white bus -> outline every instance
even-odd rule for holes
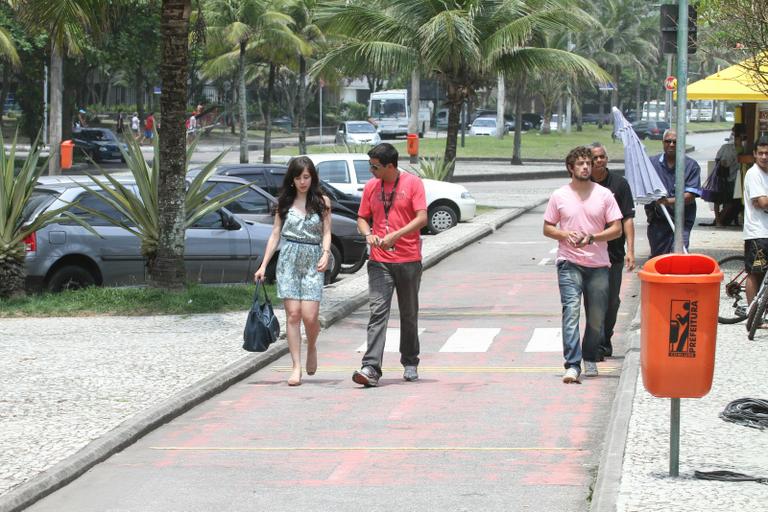
[[[371,93],[368,108],[369,121],[375,124],[382,139],[390,137],[394,138],[399,135],[407,135],[410,112],[410,107],[407,90],[403,89],[387,90]],[[423,136],[424,131],[429,127],[431,113],[428,106],[419,106],[419,136]]]
[[[666,115],[665,108],[665,101],[651,100],[653,101],[647,101],[643,103],[642,111],[640,119],[645,120],[665,120]]]
[[[693,100],[689,102],[689,121],[714,121],[714,100]]]

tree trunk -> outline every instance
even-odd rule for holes
[[[298,96],[298,103],[296,115],[298,123],[297,127],[298,131],[298,148],[299,154],[307,154],[306,131],[306,106],[307,100],[306,96],[307,92],[306,81],[306,60],[303,55],[299,55],[299,73]]]
[[[452,163],[444,181],[452,181],[455,168],[455,162],[457,151],[457,140],[461,119],[461,113],[464,97],[459,87],[454,84],[447,83],[448,123],[446,137],[446,145],[444,155],[444,160],[446,164],[450,162]]]
[[[603,91],[598,91],[598,129],[603,129],[604,107],[604,100],[605,100]]]
[[[50,77],[50,105],[49,128],[49,143],[51,156],[48,166],[48,175],[58,175],[61,173],[60,162],[60,146],[62,139],[62,99],[63,71],[63,56],[59,47],[52,42]]]
[[[518,84],[518,87],[515,98],[515,126],[513,144],[513,153],[511,163],[513,165],[522,165],[523,163],[521,157],[521,139],[523,120],[523,94],[525,90],[525,79],[521,78]]]
[[[614,77],[613,89],[611,93],[611,106],[615,106],[619,109],[619,94],[618,87],[621,69],[619,65],[615,65],[614,68],[613,79]]]
[[[411,80],[411,92],[409,110],[410,108],[410,113],[408,127],[408,134],[416,134],[421,133],[419,117],[420,81],[420,73],[417,68],[412,71]]]
[[[263,112],[265,123],[265,130],[263,156],[263,163],[271,163],[271,142],[272,126],[271,107],[275,84],[276,64],[270,61],[269,69],[266,99]]]
[[[21,297],[25,295],[25,282],[26,270],[23,255],[21,261],[14,258],[7,259],[0,266],[0,298],[5,299]],[[23,248],[21,249],[22,255],[24,254]]]
[[[503,73],[498,73],[497,82],[497,126],[496,135],[497,139],[503,139],[505,131],[505,122],[504,118],[505,104],[505,81]]]
[[[641,119],[642,100],[641,98],[642,90],[641,72],[638,68],[637,73],[636,85],[635,96],[635,105],[636,119],[633,121],[637,121]]]
[[[0,91],[0,121],[1,123],[3,118],[4,112],[4,108],[7,97],[9,92],[10,86],[10,73],[7,65],[2,65],[2,88]]]
[[[149,261],[149,286],[167,289],[182,289],[185,283],[184,253],[185,235],[184,223],[185,219],[186,135],[185,124],[187,97],[189,19],[192,0],[163,0],[161,18],[162,54],[160,68],[162,91],[160,102],[161,122],[159,128],[159,164],[158,202],[159,233],[156,257]]]
[[[240,45],[238,74],[239,116],[239,123],[240,163],[248,163],[248,159],[247,112],[247,103],[245,77],[245,60],[246,42],[242,41]]]

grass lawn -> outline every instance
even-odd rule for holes
[[[53,294],[49,293],[28,296],[19,299],[7,300],[0,299],[0,317],[41,317],[111,315],[140,316],[151,315],[213,313],[233,311],[244,311],[250,308],[255,290],[254,285],[211,286],[191,285],[181,292],[165,292],[160,290],[147,288],[124,288],[96,287]],[[274,285],[267,285],[267,291],[273,304],[277,306],[282,303],[276,297],[276,291]]]
[[[569,134],[553,132],[547,136],[533,130],[522,134],[521,151],[523,159],[563,159],[571,148],[581,145],[587,145],[597,141],[605,145],[609,156],[614,155],[614,159],[622,159],[624,150],[623,145],[619,140],[611,141],[611,127],[607,125],[600,129],[594,124],[584,125],[582,132],[573,131]],[[461,135],[458,140],[457,157],[511,158],[513,150],[513,134],[508,134],[501,140],[486,136],[465,136],[465,146],[461,148]],[[420,156],[424,157],[443,156],[446,138],[437,138],[432,134],[420,140],[419,145]],[[368,149],[363,146],[350,147],[334,145],[311,145],[308,149],[309,153],[364,152]],[[689,132],[708,131],[715,129],[729,130],[731,123],[701,123],[689,123]],[[658,140],[646,140],[644,142],[648,155],[662,152],[662,142]],[[274,155],[296,155],[296,147],[287,147],[273,150]],[[406,154],[406,143],[404,139],[398,139],[392,142],[402,154]]]

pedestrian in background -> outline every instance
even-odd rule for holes
[[[278,209],[261,265],[255,274],[255,280],[263,281],[270,259],[282,241],[276,272],[278,297],[283,298],[286,317],[286,335],[292,362],[292,371],[287,383],[291,386],[299,386],[302,380],[301,351],[301,323],[303,322],[307,339],[306,373],[313,376],[317,369],[317,339],[320,331],[319,308],[324,281],[324,273],[329,266],[331,237],[330,200],[321,193],[318,174],[312,161],[307,156],[290,159],[278,201]]]
[[[596,142],[591,145],[592,160],[591,180],[610,190],[622,213],[622,232],[619,237],[607,243],[610,263],[609,276],[609,290],[608,303],[604,323],[604,337],[598,353],[598,361],[602,361],[606,357],[611,357],[613,352],[612,338],[619,308],[621,303],[620,292],[624,266],[629,272],[635,268],[634,236],[634,222],[635,210],[632,192],[626,179],[610,172],[607,166],[608,160],[606,149],[601,143]]]
[[[736,181],[741,167],[737,157],[741,151],[741,137],[743,133],[743,124],[734,124],[728,139],[719,149],[715,158],[715,166],[713,171],[718,173],[718,182],[719,188],[717,200],[714,204],[715,221],[711,224],[699,223],[703,225],[712,225],[723,227],[731,225],[739,226],[739,214],[741,210],[741,201],[734,197]]]
[[[122,135],[124,131],[125,125],[125,115],[122,110],[118,110],[116,122],[116,130],[117,134]]]
[[[131,121],[131,130],[134,140],[139,141],[140,135],[140,120],[137,112],[134,112]]]
[[[592,150],[587,147],[577,147],[570,151],[565,160],[566,167],[571,177],[570,183],[559,188],[551,195],[544,216],[543,235],[558,241],[557,266],[558,282],[562,307],[562,334],[565,372],[562,379],[564,383],[580,383],[581,365],[583,359],[585,376],[594,377],[598,375],[597,361],[604,334],[604,326],[609,294],[609,270],[610,264],[607,242],[620,236],[622,214],[611,192],[591,181],[592,163]],[[580,344],[579,321],[582,295],[585,303],[586,326],[582,344]]]
[[[146,139],[151,145],[153,137],[155,124],[154,113],[150,112],[144,122],[144,135],[143,133],[142,144]]]
[[[768,139],[762,138],[756,143],[754,151],[755,163],[747,172],[744,179],[744,216],[743,229],[745,264],[745,269],[748,275],[745,283],[747,304],[751,303],[759,288],[768,265]]]
[[[382,143],[368,151],[370,170],[374,177],[366,183],[358,213],[358,231],[365,236],[370,250],[368,269],[370,315],[367,330],[367,349],[362,361],[362,368],[353,374],[353,382],[368,387],[376,387],[382,374],[382,362],[393,293],[397,292],[400,315],[400,361],[404,368],[403,378],[407,381],[417,381],[420,347],[418,332],[418,296],[422,272],[420,231],[427,223],[427,211],[424,186],[420,178],[398,169],[398,152],[391,144]]]
[[[674,252],[674,232],[661,208],[666,208],[671,218],[674,218],[675,192],[675,177],[677,138],[677,132],[668,128],[663,135],[663,153],[649,158],[652,164],[667,191],[667,196],[645,206],[647,221],[647,236],[651,251],[651,257]],[[683,235],[685,248],[689,248],[690,233],[695,222],[696,214],[696,204],[695,200],[700,194],[700,165],[693,159],[685,155],[684,184],[684,218]]]

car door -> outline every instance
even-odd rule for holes
[[[315,164],[319,177],[345,193],[362,196],[362,186],[358,191],[358,184],[353,181],[349,167],[346,159],[325,160]]]
[[[101,198],[101,194],[84,191],[71,202],[78,202],[69,211],[92,227],[101,236],[96,236],[73,221],[63,220],[49,227],[46,234],[52,253],[59,256],[84,255],[96,261],[102,275],[103,284],[108,286],[140,284],[146,282],[146,270],[145,261],[140,252],[140,239],[124,228],[113,225],[107,220],[91,211],[97,212],[130,225],[129,220]]]
[[[252,280],[252,275],[258,255],[251,253],[251,243],[248,230],[236,220],[222,210],[218,210],[204,216],[187,229],[185,241],[185,268],[188,281],[204,283],[237,283]]]

